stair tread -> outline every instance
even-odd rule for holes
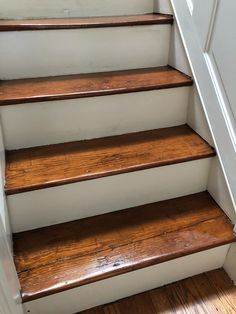
[[[186,86],[192,85],[192,81],[191,78],[180,72],[168,66],[163,67],[140,69],[120,71],[86,74],[69,75],[63,76],[39,78],[27,79],[21,79],[5,81],[0,81],[0,105],[6,105],[37,102],[42,101],[55,100],[72,99],[77,98],[125,93],[152,90],[166,88]]]
[[[0,20],[0,31],[13,31],[36,30],[63,29],[95,28],[100,27],[132,26],[139,25],[167,24],[173,24],[173,16],[164,14],[159,14],[152,14],[135,15],[123,16],[114,16],[100,17],[78,18],[65,18],[31,19],[3,20]]]
[[[15,262],[21,285],[23,301],[25,302],[93,282],[177,258],[236,241],[233,231],[233,226],[227,217],[207,192],[196,194],[119,211],[71,222],[19,233],[14,235],[14,250]]]
[[[215,155],[215,150],[211,147],[187,125],[173,127],[141,132],[109,137],[82,141],[51,145],[8,151],[6,153],[6,183],[5,190],[8,195],[77,182],[97,178],[140,170],[210,157]]]

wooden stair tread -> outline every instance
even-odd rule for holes
[[[28,79],[20,79],[0,82],[0,105],[6,105],[37,102],[42,101],[55,100],[72,99],[76,98],[126,93],[176,87],[193,85],[191,78],[180,72],[168,66],[163,67],[120,71],[87,74],[69,75],[63,76]]]
[[[173,18],[171,15],[159,14],[144,14],[142,15],[118,16],[99,17],[79,18],[64,18],[34,19],[4,20],[0,20],[0,31],[15,31],[38,30],[63,29],[97,28],[102,27],[133,26],[143,25],[166,24],[173,24]]]
[[[52,145],[9,151],[6,154],[6,184],[5,189],[7,194],[13,194],[72,183],[102,177],[124,173],[156,167],[205,158],[215,156],[215,151],[187,125],[180,126],[148,131],[96,139]]]
[[[176,258],[236,241],[233,231],[233,225],[207,192],[196,194],[119,211],[71,222],[19,233],[14,235],[14,250],[15,262],[21,285],[23,300],[25,302],[103,279],[163,262]]]

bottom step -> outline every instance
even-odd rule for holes
[[[73,289],[29,302],[24,303],[26,313],[37,314],[71,314],[103,304],[105,304],[146,291],[199,274],[222,267],[230,245],[226,245],[190,255],[170,261],[131,272],[99,281]],[[137,313],[128,313],[135,314]]]
[[[69,297],[76,298],[77,305],[73,308],[74,312],[110,301],[99,297],[98,288],[102,284],[102,294],[106,289],[105,282],[118,281],[126,287],[123,292],[131,285],[136,290],[131,292],[137,293],[190,275],[222,266],[228,248],[227,244],[235,241],[233,227],[228,219],[207,192],[197,194],[111,213],[35,230],[14,234],[15,261],[21,285],[23,301],[40,307],[44,303],[45,307],[31,312],[34,313],[55,313],[55,308],[50,312],[45,304],[50,303],[57,307],[56,313],[73,313],[71,306],[73,302]],[[143,290],[139,290],[141,286],[135,284],[137,270],[141,270],[150,276],[147,287]],[[69,312],[64,301],[61,305],[59,301],[63,299],[63,293],[66,297],[71,310]],[[190,255],[204,250],[198,257]],[[155,268],[154,277],[149,273]],[[126,290],[127,294],[118,297],[124,297],[131,294]],[[183,270],[178,270],[183,265]],[[169,262],[176,258],[180,259]],[[173,266],[176,271],[171,270]],[[150,287],[151,283],[155,285]]]
[[[223,269],[218,269],[213,271],[189,278],[161,288],[153,290],[121,300],[115,303],[103,306],[86,311],[80,314],[133,314],[143,313],[147,314],[168,313],[206,313],[210,314],[223,313],[236,313],[236,288],[228,276]]]

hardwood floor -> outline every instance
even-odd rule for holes
[[[141,294],[118,301],[117,302],[82,312],[79,314],[155,314],[160,313],[165,314],[169,313],[184,314],[201,314],[205,313],[214,314],[231,314],[236,313],[236,288],[228,276],[223,269],[220,269],[196,276],[164,287]]]

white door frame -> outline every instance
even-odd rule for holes
[[[0,314],[23,314],[23,308],[21,303],[20,288],[17,275],[14,264],[11,252],[8,243],[7,235],[3,223],[1,215],[0,218]]]

